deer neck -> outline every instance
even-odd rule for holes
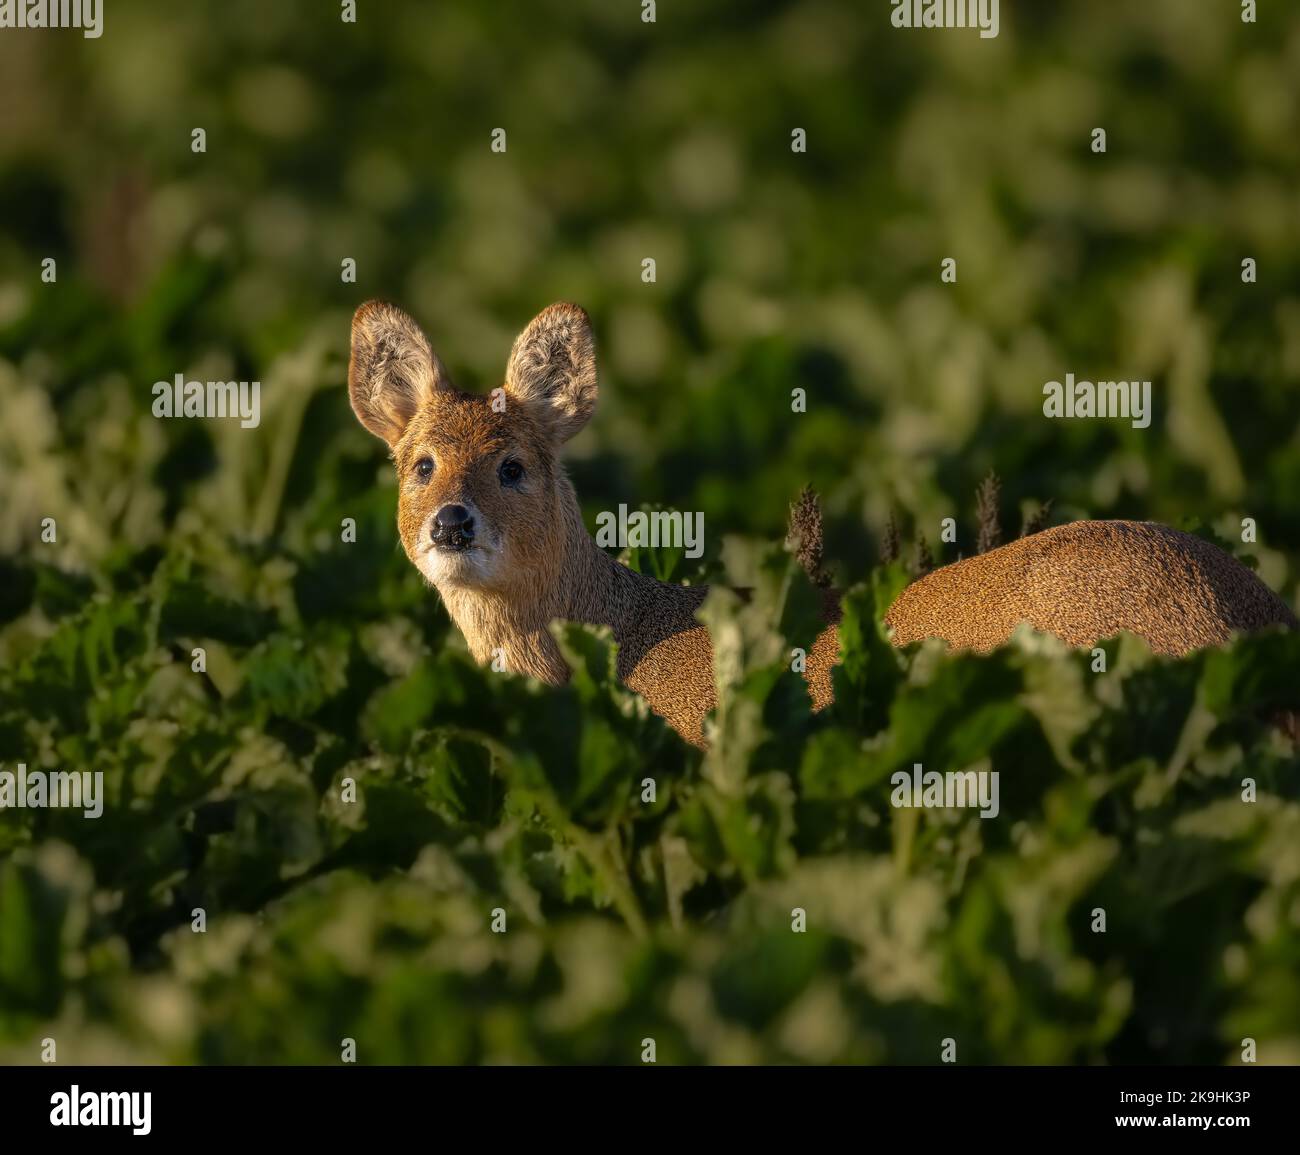
[[[671,586],[634,571],[607,555],[586,531],[572,486],[565,479],[560,486],[561,516],[556,519],[557,540],[553,548],[558,567],[547,583],[532,577],[515,588],[499,591],[444,590],[444,602],[478,662],[504,664],[505,668],[557,685],[567,682],[570,671],[548,627],[553,619],[609,627],[620,646],[637,633],[650,610],[657,614],[669,606],[689,616],[704,595],[703,587]]]
[[[634,571],[607,555],[583,529],[580,534],[573,534],[566,546],[565,580],[562,584],[563,596],[556,608],[555,616],[567,621],[611,628],[618,639],[639,620],[651,587],[656,584],[652,579]]]

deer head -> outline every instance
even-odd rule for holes
[[[553,304],[534,319],[513,343],[502,387],[484,396],[458,391],[418,325],[401,310],[379,301],[364,304],[354,316],[348,380],[351,404],[361,424],[388,444],[398,473],[398,530],[408,558],[440,593],[478,660],[487,661],[500,646],[511,668],[553,681],[564,681],[568,672],[545,628],[552,618],[565,617],[581,574],[574,572],[575,543],[588,541],[574,493],[558,459],[558,451],[591,417],[598,393],[594,349],[588,315],[576,305]]]

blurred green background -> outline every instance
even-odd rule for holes
[[[1296,675],[1287,638],[1174,664],[1118,649],[1111,683],[1051,647],[926,665],[886,655],[875,624],[898,569],[873,569],[890,510],[944,562],[975,551],[975,485],[997,470],[1008,537],[1047,499],[1055,519],[1135,516],[1220,534],[1294,607],[1300,568],[1300,10],[1266,2],[1251,26],[1234,0],[1001,3],[1001,34],[895,31],[884,0],[664,0],[648,25],[638,0],[360,1],[354,25],[330,2],[106,0],[101,40],[66,31],[0,33],[0,763],[104,771],[111,801],[98,823],[55,812],[0,814],[0,1058],[31,1063],[45,1034],[59,1039],[61,1061],[334,1062],[347,1035],[364,1062],[639,1061],[643,1036],[659,1040],[660,1061],[934,1061],[946,1035],[969,1062],[1232,1061],[1250,1034],[1272,1061],[1300,1062],[1300,825],[1295,754],[1258,719]],[[854,596],[841,705],[817,720],[779,678],[787,604],[773,592],[769,623],[729,605],[744,654],[720,749],[701,760],[609,680],[605,642],[570,630],[582,674],[563,694],[479,672],[397,543],[390,466],[348,409],[344,385],[351,311],[377,295],[413,313],[462,388],[494,388],[516,331],[553,299],[586,306],[599,338],[602,400],[567,456],[585,513],[649,502],[705,513],[708,574],[766,588],[791,499],[808,482],[823,495],[830,567]],[[916,756],[944,769],[990,764],[1020,781],[996,833],[954,814],[900,827],[880,777]],[[1154,381],[1152,426],[1044,419],[1041,386],[1065,375]],[[262,424],[154,419],[151,387],[175,376],[261,380]],[[1247,771],[1267,795],[1246,817],[1233,800]],[[1117,925],[1103,943],[1087,929],[1101,892]],[[338,803],[344,776],[361,783],[363,807]],[[810,934],[790,934],[790,907],[810,910]],[[956,545],[936,542],[945,516],[959,519]],[[491,935],[488,911],[501,906],[512,930]],[[1259,542],[1241,548],[1241,518],[1256,519]],[[646,775],[662,784],[653,807],[638,797]]]

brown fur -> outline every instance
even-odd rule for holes
[[[716,702],[710,638],[695,616],[708,588],[669,585],[630,570],[603,552],[586,532],[573,488],[558,458],[560,445],[584,426],[598,394],[594,349],[586,313],[575,305],[557,304],[542,312],[514,342],[504,386],[494,399],[457,391],[414,320],[393,306],[371,301],[355,315],[348,388],[358,420],[390,445],[399,478],[398,528],[407,555],[435,584],[476,660],[487,663],[500,652],[507,668],[559,686],[571,674],[548,628],[555,619],[609,626],[618,645],[617,675],[688,741],[704,746],[703,721]],[[1126,629],[1145,637],[1157,651],[1174,654],[1226,641],[1231,633],[1276,623],[1298,624],[1288,608],[1242,565],[1201,540],[1146,522],[1082,522],[1037,534],[937,570],[903,590],[886,617],[896,645],[937,636],[958,647],[988,650],[1004,642],[1022,619],[1075,645],[1088,645]],[[839,596],[821,569],[821,517],[815,496],[806,491],[791,512],[791,547],[822,594],[825,626],[808,652],[805,676],[817,711],[833,702],[832,667],[838,663]],[[430,528],[439,509],[464,505],[479,527],[472,551],[451,556],[431,547]],[[523,466],[523,480],[506,485],[499,471],[508,459]],[[425,460],[433,464],[427,477],[418,471]]]
[[[1074,646],[1089,646],[1125,630],[1143,637],[1156,652],[1173,655],[1229,641],[1232,631],[1248,631],[1276,624],[1298,626],[1294,613],[1246,567],[1204,540],[1154,523],[1123,521],[1086,521],[1053,528],[936,570],[904,589],[884,618],[898,646],[926,638],[943,638],[953,647],[987,652],[1005,642],[1021,620]]]
[[[694,618],[708,588],[669,585],[630,570],[603,552],[585,530],[575,493],[557,457],[560,444],[583,427],[594,406],[597,392],[593,344],[586,314],[576,306],[561,304],[542,312],[516,341],[496,410],[491,398],[458,392],[413,320],[392,306],[372,301],[354,317],[349,387],[353,408],[364,425],[389,443],[399,478],[398,528],[407,555],[419,566],[433,516],[449,503],[473,508],[507,545],[510,562],[486,579],[434,582],[476,660],[487,663],[500,651],[508,669],[559,685],[571,674],[548,628],[554,619],[609,626],[618,645],[617,675],[691,743],[704,745],[702,721],[716,703],[708,631]],[[516,490],[502,486],[496,470],[506,457],[520,462],[526,479]],[[806,676],[830,675],[816,664],[833,656],[834,642],[822,636]],[[415,467],[425,457],[435,462],[431,476],[421,479]]]

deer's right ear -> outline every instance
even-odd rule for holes
[[[447,374],[434,354],[423,332],[413,319],[400,309],[379,300],[362,304],[354,316],[351,334],[351,355],[348,373],[349,394],[352,407],[360,422],[370,431],[393,446],[399,441],[412,417],[438,390],[452,387]]]

